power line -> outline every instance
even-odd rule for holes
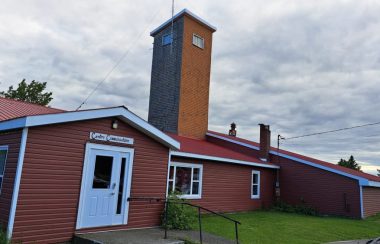
[[[115,64],[109,71],[105,76],[96,86],[83,101],[77,108],[76,111],[80,109],[83,105],[87,103],[88,99],[96,92],[101,85],[103,83],[104,83],[111,74],[119,65],[123,60],[130,52],[135,43],[138,41],[147,30],[158,14],[161,12],[162,8],[161,8],[154,14],[152,18],[147,25],[145,29],[141,32],[127,49],[121,56]]]
[[[290,137],[286,138],[285,136],[284,140],[288,140],[293,139],[306,137],[318,135],[330,133],[333,133],[341,131],[354,129],[364,127],[376,125],[379,125],[380,123],[380,122],[374,122],[376,123],[372,123],[360,125],[349,127],[342,128],[333,130],[326,131],[313,133],[309,134],[302,135],[298,136]]]

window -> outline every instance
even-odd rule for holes
[[[260,172],[258,171],[252,171],[252,175],[251,190],[251,198],[254,199],[259,199],[260,197]]]
[[[92,188],[95,189],[110,189],[111,176],[112,174],[113,157],[107,156],[103,156],[97,155],[96,157],[94,173],[93,181],[93,185]]]
[[[5,166],[7,155],[8,147],[6,146],[0,146],[0,194],[1,194],[3,179],[4,178]]]
[[[202,49],[204,49],[204,39],[201,37],[195,34],[193,34],[193,45],[194,45]]]
[[[162,38],[162,44],[163,46],[168,45],[172,43],[172,34],[165,34],[167,35],[163,35]]]
[[[179,192],[182,194],[181,197],[191,199],[197,199],[201,198],[202,178],[202,169],[203,169],[202,165],[197,164],[179,163],[171,163],[170,167],[168,183],[168,192]]]

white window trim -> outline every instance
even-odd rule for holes
[[[0,151],[6,151],[4,166],[3,172],[4,173],[0,174],[1,180],[0,190],[0,194],[1,196],[2,188],[3,186],[5,173],[7,161],[8,153],[8,146],[6,145],[2,145],[4,146],[0,146]]]
[[[261,186],[260,177],[261,179],[260,175],[260,171],[252,170],[251,177],[251,199],[260,199],[260,188]],[[254,195],[252,194],[253,190],[253,184],[254,186],[253,180],[253,176],[254,174],[257,175],[257,181],[258,181],[255,185],[259,186],[258,187],[258,190],[257,195]]]
[[[204,38],[199,35],[198,35],[194,33],[193,32],[192,43],[193,45],[201,49],[204,49],[205,47],[205,42]],[[195,37],[201,39],[202,41],[202,46],[198,46],[198,45],[194,43],[194,39]]]
[[[186,194],[178,196],[179,197],[185,199],[201,199],[202,195],[203,172],[203,165],[201,164],[186,163],[174,162],[170,162],[168,175],[167,190],[168,194],[169,192],[169,183],[173,184],[172,190],[173,189],[174,190],[176,174],[176,170],[174,169],[178,166],[179,167],[187,167],[192,169],[192,174],[190,188],[191,186],[191,191],[192,193],[193,177],[193,169],[198,167],[199,171],[199,182],[199,190],[197,195],[190,194]],[[170,180],[170,167],[174,165],[173,180]]]

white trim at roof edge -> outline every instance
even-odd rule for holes
[[[195,14],[189,10],[185,8],[173,16],[174,21],[176,19],[183,14],[188,14],[192,17],[205,25],[211,29],[212,29],[215,31],[218,29],[205,20]],[[159,32],[160,30],[166,26],[171,23],[172,18],[169,19],[162,24],[149,33],[151,34],[149,35],[153,36]]]
[[[22,134],[19,152],[17,166],[13,192],[12,197],[11,205],[7,229],[7,236],[10,240],[12,236],[15,217],[16,211],[19,192],[23,165],[25,153],[26,144],[28,133],[28,128],[24,128],[22,132]]]
[[[211,156],[199,154],[188,153],[184,152],[180,152],[172,151],[171,155],[174,156],[184,157],[189,158],[203,159],[212,161],[216,161],[229,163],[245,165],[252,166],[267,168],[271,168],[278,169],[281,167],[275,165],[271,165],[258,163],[240,160],[238,160],[226,158]]]
[[[180,143],[164,133],[150,124],[146,121],[134,114],[124,107],[114,107],[112,108],[108,108],[89,110],[66,112],[52,114],[48,114],[29,116],[11,120],[0,122],[0,131],[5,130],[17,129],[27,127],[40,126],[44,125],[78,121],[111,117],[118,117],[125,122],[167,146],[173,149],[180,149]]]
[[[361,177],[353,175],[337,170],[308,161],[291,156],[281,153],[279,153],[279,156],[293,160],[304,164],[324,170],[344,176],[350,178],[354,179],[359,181],[359,185],[363,186],[367,186],[380,187],[380,182],[369,181],[368,179]],[[235,144],[241,145],[252,149],[259,150],[259,147],[254,146],[246,143],[241,142],[225,137],[208,132],[207,131],[206,135],[220,139],[231,142]],[[270,153],[274,155],[277,155],[277,151],[271,150]]]
[[[369,182],[368,186],[373,187],[380,187],[380,182],[370,181]]]

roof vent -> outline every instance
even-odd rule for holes
[[[230,127],[231,125],[231,127],[229,131],[229,136],[234,136],[235,138],[237,133],[236,129],[236,125],[233,121],[233,123],[231,123]]]

